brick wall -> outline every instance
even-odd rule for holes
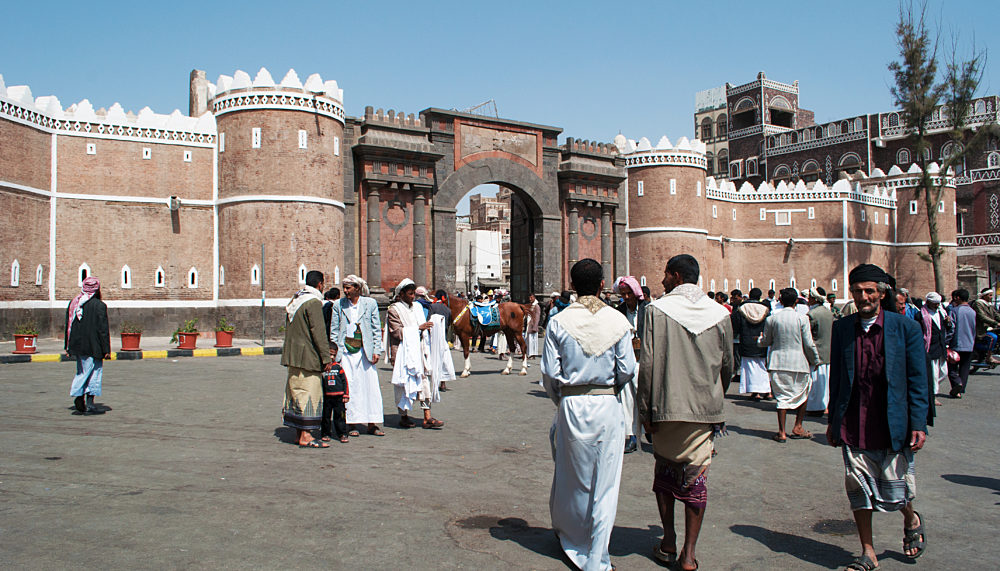
[[[4,119],[0,120],[0,181],[6,181],[45,190],[50,190],[51,135],[30,127]]]
[[[49,233],[50,203],[47,197],[6,190],[0,186],[0,210],[8,220],[17,222],[0,224],[0,301],[28,300],[48,300],[49,260]],[[19,265],[19,286],[11,287],[11,269],[15,259]],[[42,285],[36,285],[36,269],[40,264],[43,268]]]

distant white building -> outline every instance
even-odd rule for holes
[[[500,231],[484,230],[472,230],[467,222],[459,222],[456,226],[456,276],[457,286],[460,291],[470,291],[475,283],[496,284],[503,280],[502,238]]]

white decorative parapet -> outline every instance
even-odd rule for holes
[[[211,99],[211,107],[215,114],[219,115],[234,111],[252,109],[284,109],[310,112],[330,117],[344,123],[343,91],[334,80],[324,81],[319,74],[311,74],[303,85],[294,69],[290,69],[281,81],[276,83],[267,69],[262,67],[253,79],[244,71],[238,69],[233,76],[220,75],[215,84],[208,83],[208,94]]]
[[[705,154],[706,146],[703,142],[697,139],[690,141],[685,137],[680,138],[676,145],[672,144],[666,136],[661,137],[655,148],[647,138],[643,137],[637,142],[620,134],[614,138],[614,142],[625,161],[626,169],[635,167],[654,166],[687,166],[706,169],[707,165]]]
[[[895,209],[897,205],[897,190],[916,187],[920,184],[922,171],[914,163],[906,173],[894,165],[887,175],[879,169],[873,169],[871,177],[859,176],[853,179],[840,179],[828,188],[821,180],[808,184],[800,180],[795,183],[780,182],[775,186],[765,181],[756,187],[745,181],[738,190],[732,182],[709,177],[706,182],[706,197],[710,199],[744,203],[836,201],[842,200],[875,206]],[[951,176],[939,177],[939,167],[935,162],[927,166],[933,183],[955,187],[955,179]]]
[[[168,115],[155,113],[147,106],[137,113],[125,111],[119,103],[115,103],[108,109],[95,110],[87,98],[64,109],[56,96],[45,96],[34,98],[28,86],[16,86],[6,87],[0,75],[0,116],[50,132],[65,135],[147,141],[198,146],[211,146],[215,144],[216,126],[214,117],[210,112],[198,117],[190,117],[177,110]]]

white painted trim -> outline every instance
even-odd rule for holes
[[[181,146],[185,147],[214,148],[216,144],[213,142],[205,143],[141,137],[122,135],[114,135],[96,132],[58,130],[56,131],[59,135],[97,139],[112,140],[130,142],[137,142]],[[214,136],[214,134],[208,133],[200,133],[177,131],[179,133],[186,133],[190,135]]]
[[[344,210],[346,207],[344,203],[336,200],[318,197],[295,195],[242,195],[244,196],[230,197],[217,200],[216,204],[221,205],[245,202],[305,202],[323,204],[334,206]]]
[[[106,305],[110,308],[171,308],[175,307],[198,308],[233,307],[259,307],[261,303],[261,298],[250,298],[252,299],[207,300],[105,300]],[[53,300],[0,301],[0,309],[65,309],[71,300]],[[291,298],[267,298],[266,307],[285,307]]]
[[[50,191],[49,191],[4,180],[0,180],[0,186],[33,194],[37,194],[43,196],[50,197],[54,194]],[[55,170],[55,155],[56,153],[55,146],[54,143],[51,153],[52,159],[52,166],[50,170],[50,176]]]
[[[50,302],[54,302],[55,298],[56,258],[56,241],[57,199],[56,195],[58,183],[58,144],[57,135],[53,132],[51,136],[50,171],[50,185],[51,189],[49,230],[50,234],[49,245],[49,288],[48,297]]]
[[[213,272],[212,299],[217,301],[219,298],[219,287],[224,278],[220,274],[219,220],[218,197],[219,186],[218,185],[218,165],[219,151],[214,149],[212,159],[213,178],[212,183],[213,223]]]
[[[930,246],[930,242],[914,242],[900,243],[885,241],[872,240],[857,238],[816,238],[803,238],[791,237],[795,243],[838,243],[844,241],[851,243],[856,243],[879,246],[902,247]],[[724,241],[735,243],[777,243],[788,244],[788,238],[736,238],[726,237],[721,236],[707,236],[706,239],[713,241]],[[957,242],[941,242],[939,246],[946,247],[957,247]]]
[[[170,198],[146,197],[139,197],[119,195],[98,195],[71,193],[61,193],[57,196],[67,199],[123,202],[151,204],[163,204],[169,207],[170,203]],[[181,198],[179,201],[181,206],[213,206],[213,200],[195,199],[187,199]]]
[[[661,232],[680,232],[684,233],[709,234],[707,229],[690,228],[686,227],[640,227],[638,228],[630,228],[626,231],[630,234],[632,233]]]

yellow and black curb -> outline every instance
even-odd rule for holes
[[[282,354],[282,347],[274,346],[272,347],[213,348],[187,350],[177,349],[142,351],[119,351],[111,354],[111,360],[163,359],[181,357],[220,357],[243,356],[278,355]],[[35,354],[0,355],[0,363],[5,364],[44,362],[75,362],[75,358],[61,353],[39,353]]]

